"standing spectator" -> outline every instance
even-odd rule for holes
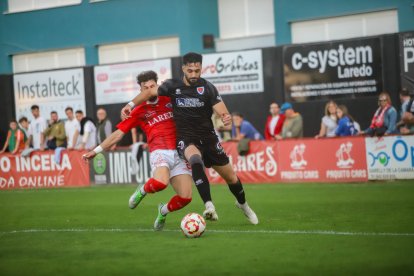
[[[112,132],[112,124],[110,120],[108,119],[106,110],[104,108],[100,108],[97,110],[97,114],[98,122],[96,127],[97,129],[96,136],[97,140],[97,144],[101,144]]]
[[[403,134],[407,135],[408,134],[414,134],[414,99],[411,99],[406,106],[406,107],[402,116],[401,124],[402,123],[400,130],[400,133]]]
[[[338,123],[335,133],[336,136],[352,136],[357,134],[357,129],[356,131],[354,121],[351,115],[349,115],[347,107],[344,105],[339,105],[336,112],[339,120]]]
[[[251,123],[244,119],[242,114],[238,112],[233,112],[232,115],[233,124],[232,131],[232,139],[238,141],[244,138],[250,139],[253,140],[263,140],[263,138],[261,134],[254,127]]]
[[[79,141],[80,124],[78,120],[75,118],[72,107],[68,107],[65,109],[65,113],[67,117],[67,119],[65,123],[65,130],[67,142],[67,148],[69,149],[73,149],[78,147]]]
[[[276,138],[277,140],[284,139],[295,138],[299,138],[303,137],[303,121],[302,116],[298,113],[294,111],[293,107],[290,103],[286,102],[281,107],[281,113],[285,115],[285,120],[282,128],[282,132],[281,135],[277,135]]]
[[[283,114],[280,114],[280,109],[278,104],[276,103],[271,103],[270,106],[270,114],[267,119],[265,127],[265,139],[268,140],[273,140],[277,139],[275,137],[281,133],[285,117]]]
[[[47,128],[47,124],[46,120],[42,117],[40,115],[39,107],[38,105],[34,105],[32,106],[31,107],[31,111],[34,118],[31,122],[29,126],[28,133],[28,139],[26,143],[26,147],[29,147],[31,143],[33,147],[33,149],[38,150],[44,150],[45,146],[45,141],[43,133],[46,128]]]
[[[401,119],[402,119],[404,114],[407,110],[407,108],[411,99],[410,94],[409,96],[409,91],[405,88],[404,88],[400,91],[399,95],[401,103],[400,118]]]
[[[96,127],[92,119],[84,116],[83,111],[79,110],[78,109],[75,113],[76,118],[80,123],[80,130],[79,132],[81,141],[78,147],[79,150],[83,150],[85,149],[90,150],[96,147]]]
[[[315,136],[315,138],[330,137],[334,137],[337,126],[337,114],[336,116],[337,108],[337,104],[333,101],[329,101],[325,106],[325,115],[322,119],[321,123],[321,127],[318,135]]]
[[[231,127],[227,126],[224,125],[222,121],[220,116],[216,113],[214,112],[211,119],[212,119],[213,124],[216,134],[219,139],[220,143],[222,141],[227,141],[231,139]]]
[[[29,124],[27,117],[21,117],[19,120],[19,127],[24,133],[25,137],[25,141],[27,141],[28,134]]]
[[[59,120],[58,115],[56,111],[53,111],[49,114],[51,115],[49,127],[44,131],[44,135],[46,138],[47,142],[47,146],[48,148],[53,150],[57,148],[58,147],[65,147],[67,146],[65,129],[63,122]]]
[[[8,131],[7,138],[3,148],[0,152],[1,153],[5,152],[6,148],[8,147],[9,152],[13,154],[17,153],[19,151],[25,149],[24,133],[18,126],[17,122],[13,119],[9,124],[10,129]]]
[[[391,105],[391,100],[389,94],[385,92],[380,93],[378,103],[379,107],[374,114],[370,127],[362,132],[370,136],[381,136],[396,133],[396,129],[397,113],[396,109]]]

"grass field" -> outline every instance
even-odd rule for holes
[[[0,192],[0,275],[153,275],[320,275],[414,275],[414,184],[407,181],[395,181],[363,184],[305,184],[245,185],[248,201],[259,216],[260,224],[256,226],[249,224],[239,209],[235,207],[233,198],[226,186],[213,186],[212,191],[219,217],[219,222],[208,222],[206,231],[201,239],[186,239],[179,229],[179,221],[188,212],[203,212],[203,204],[196,193],[191,204],[181,211],[168,215],[165,232],[153,232],[152,227],[158,203],[167,201],[172,194],[172,189],[148,197],[134,210],[129,210],[127,204],[129,196],[134,191],[135,186],[106,186],[77,189],[10,191]]]

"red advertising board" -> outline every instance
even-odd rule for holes
[[[74,151],[63,151],[60,165],[56,164],[54,160],[54,151],[46,151],[44,152],[33,152],[30,157],[21,157],[20,155],[4,154],[0,154],[0,190],[13,189],[49,188],[75,186],[89,186],[89,165],[82,161],[81,157],[84,152]]]
[[[368,176],[366,163],[365,146],[365,141],[363,137],[348,137],[344,138],[318,139],[287,140],[278,142],[279,167],[280,179],[283,182],[341,182],[368,181]]]
[[[231,163],[241,181],[245,183],[271,183],[278,182],[280,179],[278,171],[277,152],[277,143],[273,142],[257,141],[251,141],[249,154],[245,156],[240,156],[237,151],[237,142],[227,142],[222,144],[225,151],[228,155]],[[212,169],[207,169],[207,175],[211,183],[224,183],[224,180]]]

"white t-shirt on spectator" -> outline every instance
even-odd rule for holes
[[[89,133],[88,139],[87,140],[85,144],[85,149],[92,149],[96,147],[96,128],[94,124],[90,121],[87,121],[84,126],[84,136],[85,134],[85,133]],[[83,142],[83,138],[82,136],[82,140]]]
[[[271,135],[274,136],[275,134],[274,135],[275,128],[277,124],[279,119],[280,119],[280,116],[278,115],[273,117],[272,118],[270,122],[269,130]]]
[[[48,126],[46,120],[42,117],[39,116],[38,118],[32,120],[29,126],[28,131],[28,135],[32,135],[32,144],[34,149],[40,149],[41,137],[41,135]],[[44,139],[44,147],[46,147],[46,139]]]
[[[79,135],[75,145],[71,145],[73,144],[73,137],[76,131],[76,130],[80,131],[80,123],[75,118],[72,120],[67,120],[65,123],[65,130],[67,138],[67,144],[68,148],[76,148],[78,145],[80,141],[80,137]]]
[[[333,137],[335,136],[335,132],[337,125],[337,121],[335,120],[331,117],[327,115],[325,115],[322,119],[322,125],[323,123],[326,127],[326,137]]]

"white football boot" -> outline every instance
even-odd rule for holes
[[[246,202],[243,204],[241,204],[236,201],[236,206],[241,209],[244,213],[244,214],[252,224],[257,225],[259,222],[257,215],[255,213]]]
[[[207,220],[213,221],[217,221],[218,220],[218,216],[214,206],[212,202],[210,201],[209,201],[205,203],[206,208],[204,212],[203,213],[203,217]]]

